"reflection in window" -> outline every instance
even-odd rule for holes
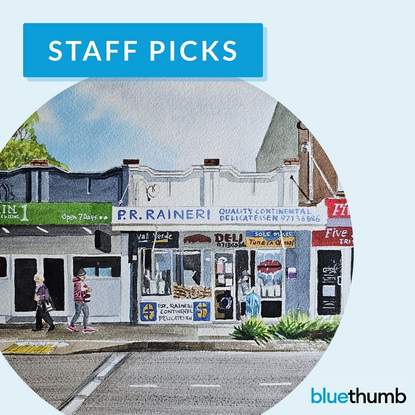
[[[204,266],[202,270],[202,250],[159,250],[143,249],[141,252],[141,258],[142,270],[141,268],[142,282],[141,289],[142,295],[156,295],[161,296],[166,295],[173,295],[173,299],[201,299],[211,297],[210,278],[210,264],[211,250],[204,251],[203,260]]]
[[[283,259],[282,258],[282,250],[277,250],[267,251],[257,251],[256,258],[256,282],[259,287],[261,298],[277,298],[282,296],[282,279],[283,275],[282,266]]]
[[[74,257],[73,263],[73,267],[75,276],[80,268],[84,268],[86,273],[87,277],[120,277],[121,271],[121,262],[120,257]]]
[[[95,267],[88,267],[84,268],[87,277],[92,277],[96,275]]]
[[[211,291],[209,277],[208,279],[205,271],[204,277],[202,280],[202,258],[200,250],[189,251],[183,250],[174,252],[174,288],[173,297],[176,299],[202,299],[211,297]],[[205,254],[204,262],[210,271],[210,264]]]
[[[142,256],[143,271],[142,274],[142,295],[171,295],[172,291],[171,282],[172,284],[171,275],[171,269],[172,255],[171,251],[154,251],[153,258],[152,258],[150,248],[143,251]],[[154,272],[152,272],[153,267],[152,264],[152,259],[154,260]]]
[[[100,267],[99,270],[99,276],[104,277],[109,277],[113,276],[111,274],[112,271],[110,267]]]
[[[175,262],[176,266],[175,281],[178,285],[191,286],[199,286],[201,283],[201,251],[175,251]]]

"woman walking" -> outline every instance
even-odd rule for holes
[[[37,303],[36,314],[36,323],[35,328],[31,331],[39,331],[43,329],[42,318],[49,325],[48,332],[54,330],[55,326],[52,318],[46,308],[45,301],[50,301],[51,299],[48,289],[44,283],[44,276],[40,274],[37,274],[33,277],[36,284],[34,299]]]

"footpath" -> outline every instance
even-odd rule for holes
[[[90,333],[82,333],[82,327],[78,325],[78,332],[72,332],[67,329],[67,325],[57,324],[55,330],[48,332],[46,326],[43,330],[35,332],[31,330],[34,325],[24,324],[10,324],[0,325],[0,351],[4,354],[39,354],[64,355],[82,353],[111,352],[180,351],[218,351],[241,352],[321,352],[326,350],[328,343],[321,341],[278,340],[271,341],[264,346],[258,344],[252,340],[234,340],[230,334],[234,329],[234,325],[228,324],[209,324],[205,326],[175,325],[135,325],[115,323],[107,323],[105,324],[94,324],[93,328],[97,331]]]

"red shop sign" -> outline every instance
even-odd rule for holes
[[[350,218],[350,214],[347,201],[346,199],[326,199],[325,202],[327,208],[328,218]]]
[[[353,242],[352,227],[328,227],[324,230],[318,231],[312,231],[312,246],[353,246]]]

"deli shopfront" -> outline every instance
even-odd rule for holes
[[[247,281],[249,285],[260,297],[260,315],[267,319],[275,319],[300,306],[306,312],[309,308],[310,266],[310,248],[311,232],[307,230],[276,230],[251,228],[244,230],[203,230],[187,231],[165,230],[161,227],[156,230],[128,231],[129,259],[132,272],[132,321],[139,324],[148,323],[176,324],[193,323],[203,323],[240,320],[245,308],[245,296],[241,288],[244,275],[248,274]]]

